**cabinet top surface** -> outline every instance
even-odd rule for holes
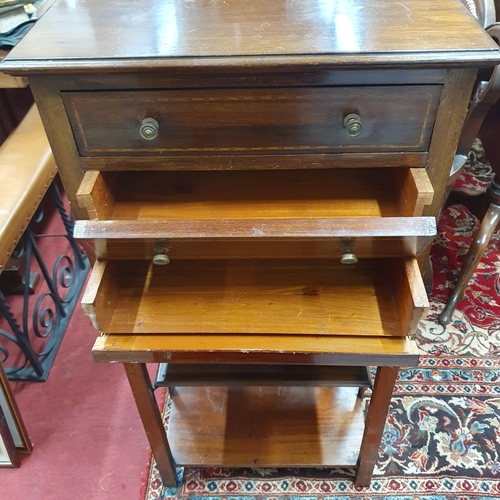
[[[319,62],[345,64],[378,62],[383,64],[424,62],[436,63],[494,61],[499,58],[497,46],[480,27],[459,0],[155,0],[58,0],[6,59],[6,70],[47,69],[56,67],[79,68],[92,62],[113,69],[137,65],[152,66],[199,65],[201,60],[208,65],[278,64],[314,58]]]

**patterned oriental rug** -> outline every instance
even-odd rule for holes
[[[433,246],[434,287],[429,314],[420,324],[416,336],[421,352],[420,367],[401,371],[386,425],[371,486],[358,490],[351,482],[355,471],[343,469],[251,469],[193,468],[179,469],[180,487],[163,490],[154,463],[152,464],[146,500],[174,500],[184,498],[195,500],[277,499],[310,500],[361,500],[389,498],[401,500],[487,500],[500,498],[500,236],[496,233],[455,314],[452,323],[445,328],[438,323],[437,317],[445,302],[479,222],[464,205],[453,205],[444,210],[439,222],[439,234]],[[469,161],[458,183],[470,189],[485,190],[493,174],[480,145],[477,141],[469,156]],[[165,421],[168,426],[168,400],[165,409]]]

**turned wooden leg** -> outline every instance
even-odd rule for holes
[[[377,454],[382,438],[384,428],[395,384],[399,369],[398,367],[378,367],[375,380],[372,396],[369,404],[364,433],[362,440],[355,479],[356,486],[361,487],[366,487],[370,485],[374,467],[377,459]]]
[[[161,477],[165,486],[176,486],[175,465],[167,439],[165,430],[153,391],[150,378],[145,364],[124,363],[125,369],[139,413]]]
[[[456,284],[449,297],[445,307],[438,319],[442,325],[446,325],[450,323],[454,311],[470,279],[477,267],[500,219],[500,205],[491,203],[483,220],[477,232],[466,256]]]

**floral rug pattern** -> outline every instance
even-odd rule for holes
[[[444,210],[438,224],[439,233],[433,246],[434,287],[428,316],[420,322],[416,337],[421,353],[420,367],[401,370],[388,417],[372,482],[369,488],[359,489],[352,482],[354,471],[347,469],[251,469],[193,468],[179,469],[179,487],[163,489],[153,462],[146,500],[235,500],[239,499],[344,500],[394,499],[401,500],[491,500],[500,497],[500,233],[495,234],[453,317],[452,323],[445,328],[437,322],[437,316],[442,309],[479,222],[463,205],[453,205]],[[456,184],[467,189],[485,190],[492,175],[480,143],[476,142],[470,154],[468,165]],[[168,425],[168,404],[164,417]]]

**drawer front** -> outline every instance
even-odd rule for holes
[[[63,98],[81,156],[134,155],[173,155],[270,154],[285,153],[289,154],[343,152],[376,152],[393,151],[422,152],[427,150],[438,106],[441,89],[441,85],[385,86],[244,89],[76,92],[63,92]],[[350,115],[359,115],[348,122],[344,119]]]
[[[349,259],[348,255],[354,255],[354,260],[375,257],[418,256],[433,240],[436,234],[435,219],[431,217],[397,218],[377,218],[345,219],[315,221],[308,219],[290,221],[268,220],[232,223],[221,221],[196,221],[188,222],[146,221],[137,222],[123,221],[77,221],[74,234],[87,248],[91,248],[99,259],[128,260],[134,259],[151,261],[159,254],[166,254],[170,260],[207,259],[327,258],[336,260]],[[258,222],[259,232],[255,231],[254,222]]]
[[[213,335],[222,334],[381,337],[400,337],[412,332],[428,304],[427,298],[416,259],[367,259],[354,266],[345,266],[330,259],[320,260],[307,259],[291,260],[251,260],[176,261],[167,266],[154,266],[146,262],[130,261],[98,261],[95,265],[82,301],[85,312],[91,317],[97,330],[111,334],[192,334]]]

